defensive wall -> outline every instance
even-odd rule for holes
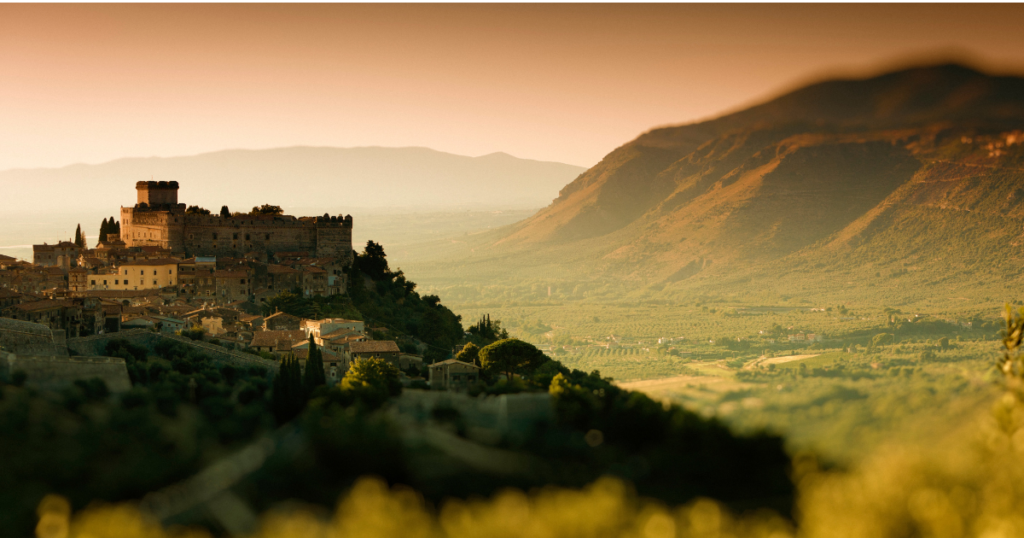
[[[0,349],[19,355],[68,355],[65,345],[65,332],[61,330],[52,330],[47,326],[31,322],[6,318],[0,318]]]
[[[162,340],[170,340],[184,344],[205,353],[215,360],[238,367],[249,367],[254,366],[271,369],[276,372],[280,366],[277,362],[264,359],[248,353],[227,349],[218,345],[191,339],[183,336],[152,332],[147,329],[130,329],[124,331],[71,339],[66,340],[68,349],[80,355],[95,355],[104,353],[108,343],[117,340],[124,340],[135,345],[143,347],[150,351],[154,350],[156,344]]]

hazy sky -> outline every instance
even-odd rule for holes
[[[126,156],[174,156],[231,148],[261,148],[296,145],[367,146],[423,146],[470,156],[502,151],[521,157],[591,166],[611,150],[654,126],[694,121],[756,102],[828,73],[869,73],[911,57],[957,52],[990,69],[1024,71],[1024,5],[996,5],[194,5],[0,5],[0,169],[100,162]]]

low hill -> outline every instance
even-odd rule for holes
[[[776,288],[786,282],[782,275],[795,270],[818,269],[789,282],[798,290],[826,272],[843,268],[845,281],[856,282],[865,275],[919,272],[925,280],[951,277],[946,267],[1016,264],[1022,261],[1018,248],[1024,216],[1024,78],[992,76],[958,65],[941,65],[904,70],[867,79],[827,81],[798,90],[758,106],[703,123],[653,130],[618,148],[563,189],[553,203],[525,221],[478,238],[461,269],[451,274],[484,272],[493,280],[509,276],[513,267],[524,277],[572,280],[603,278],[628,286],[706,293],[731,282],[765,279],[762,287]],[[1003,280],[1007,273],[996,270],[990,277]],[[819,289],[835,284],[818,279]]]
[[[79,164],[55,169],[19,169],[0,172],[0,184],[6,201],[14,201],[15,206],[37,207],[44,201],[51,210],[66,210],[88,206],[107,208],[100,213],[109,213],[118,206],[135,203],[134,182],[141,180],[171,180],[181,183],[180,201],[216,209],[228,203],[234,211],[245,209],[268,202],[286,207],[318,208],[332,213],[360,208],[404,207],[415,208],[534,208],[548,204],[562,187],[586,169],[571,165],[520,159],[501,152],[474,158],[422,148],[361,148],[293,147],[261,150],[230,150],[191,156],[164,158],[127,158],[96,165]]]

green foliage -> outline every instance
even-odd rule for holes
[[[362,315],[355,307],[349,297],[340,295],[328,297],[303,297],[297,293],[283,292],[269,299],[261,304],[261,310],[264,315],[269,315],[279,311],[302,318],[311,319],[338,318],[357,320],[363,320]]]
[[[251,211],[251,214],[256,215],[283,215],[283,210],[280,206],[267,204],[259,206],[254,206]]]
[[[385,359],[375,358],[365,359],[355,359],[352,363],[341,384],[342,390],[353,392],[361,398],[378,405],[390,397],[399,395],[402,389],[399,370]]]
[[[357,257],[357,261],[350,269],[348,295],[366,322],[385,326],[398,337],[415,338],[428,345],[423,357],[429,363],[449,358],[453,347],[463,340],[464,334],[461,318],[440,303],[440,298],[435,295],[420,296],[415,290],[415,284],[407,280],[401,271],[393,272],[388,268],[382,247],[372,241],[367,244],[367,251]],[[366,268],[371,273],[364,273],[362,268]]]
[[[271,402],[273,413],[278,424],[284,424],[298,415],[306,404],[307,394],[303,387],[301,368],[297,359],[291,355],[287,355],[281,362],[279,370],[273,381],[273,389]]]
[[[229,206],[223,205],[220,211],[220,216],[223,218],[228,218],[232,216],[232,214],[228,207]]]
[[[486,314],[481,317],[478,322],[467,329],[471,341],[481,347],[484,347],[497,341],[510,338],[507,330],[501,327],[500,321],[492,321],[490,315]]]
[[[186,214],[210,215],[211,211],[207,209],[194,205],[190,206],[186,210]]]
[[[312,394],[315,389],[326,384],[326,379],[322,357],[322,352],[315,343],[313,334],[311,332],[308,342],[309,349],[303,377],[303,388],[307,396]]]
[[[477,364],[479,357],[480,348],[472,342],[468,342],[463,348],[454,358],[462,362],[473,364]]]
[[[497,341],[479,350],[479,356],[482,367],[492,373],[497,374],[504,374],[508,380],[511,380],[514,374],[529,375],[550,359],[532,344],[511,338]]]
[[[74,242],[78,247],[82,248],[86,247],[84,235],[82,233],[80,224],[78,224],[76,228]]]
[[[109,225],[108,221],[105,217],[101,224],[100,228],[98,241],[103,242],[107,241],[107,234],[109,231]]]

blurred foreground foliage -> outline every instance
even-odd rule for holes
[[[1004,375],[1004,394],[974,420],[949,431],[944,442],[925,447],[886,447],[845,471],[823,470],[811,454],[796,455],[792,474],[799,490],[794,524],[768,510],[758,509],[736,514],[715,501],[699,498],[676,508],[637,495],[627,483],[606,477],[578,490],[549,486],[527,492],[505,488],[486,499],[450,500],[433,506],[411,489],[398,486],[389,489],[384,480],[361,478],[339,503],[332,517],[300,506],[264,512],[259,538],[357,536],[372,537],[399,536],[434,538],[546,536],[605,537],[903,538],[1011,537],[1024,535],[1024,487],[1024,468],[1019,463],[1024,455],[1024,388],[1020,349],[1024,325],[1024,312],[1008,312],[1004,341],[1006,352],[994,364]],[[94,505],[71,517],[67,503],[52,497],[41,503],[38,536],[112,538],[126,536],[207,536],[203,530],[165,530],[149,522],[130,504]],[[617,406],[630,407],[629,398],[602,403],[598,380],[560,372],[551,380],[551,390],[572,410],[559,411],[559,418],[586,429],[610,413],[637,413],[636,422],[665,417],[637,401],[635,411],[613,409]]]

